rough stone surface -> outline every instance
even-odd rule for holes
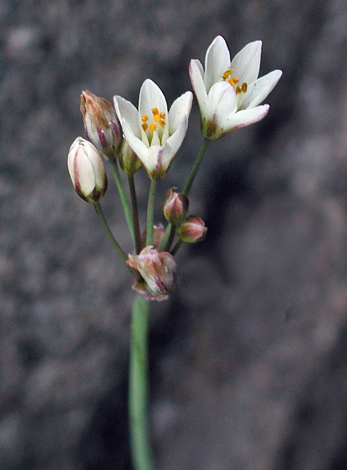
[[[263,39],[262,75],[278,67],[285,73],[268,100],[270,112],[265,120],[211,144],[191,195],[191,210],[204,218],[210,230],[204,243],[179,252],[178,285],[171,301],[155,305],[151,325],[151,405],[152,439],[159,470],[341,470],[347,468],[347,356],[345,347],[347,296],[346,264],[347,83],[345,78],[347,7],[343,0],[244,0],[133,2],[102,0],[53,0],[49,2],[6,0],[0,4],[0,102],[1,112],[0,209],[0,468],[6,470],[130,470],[126,401],[129,328],[129,312],[133,298],[128,273],[113,253],[98,224],[92,207],[74,195],[66,170],[66,156],[73,139],[83,131],[78,99],[83,88],[111,100],[116,93],[136,102],[140,84],[149,76],[162,87],[170,103],[190,87],[187,68],[190,58],[203,58],[207,47],[217,34],[223,34],[234,54],[252,40]],[[201,142],[197,108],[194,104],[187,138],[158,193],[183,182]],[[116,191],[111,183],[102,205],[121,244],[131,250]],[[146,207],[148,182],[144,174],[136,175],[141,211]]]

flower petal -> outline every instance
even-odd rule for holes
[[[207,93],[208,93],[213,84],[221,80],[222,76],[230,67],[230,54],[226,42],[222,36],[217,36],[211,44],[207,50],[205,58],[205,76],[204,80]]]
[[[264,118],[267,114],[269,109],[269,105],[263,105],[251,109],[243,110],[228,116],[221,120],[220,123],[224,130],[223,134],[227,133],[252,124],[257,122]]]
[[[231,63],[231,67],[233,70],[233,75],[237,76],[241,84],[245,82],[249,84],[253,82],[257,79],[259,73],[261,53],[262,41],[256,41],[246,45],[234,58]]]
[[[150,79],[146,79],[141,87],[139,97],[139,118],[140,120],[142,115],[146,115],[152,119],[152,109],[157,108],[161,114],[162,111],[167,116],[167,105],[165,97],[160,88]]]
[[[236,112],[237,108],[237,99],[236,94],[232,86],[229,83],[221,81],[214,84],[210,90],[208,97],[208,107],[207,116],[217,116],[217,121]]]
[[[116,95],[114,98],[114,105],[116,110],[117,116],[120,122],[124,119],[126,120],[135,136],[139,138],[141,137],[141,130],[139,124],[139,115],[137,110],[135,106],[131,102],[126,100],[120,96]]]
[[[255,81],[251,86],[249,91],[246,95],[241,108],[243,109],[252,108],[258,106],[269,94],[273,89],[279,80],[282,75],[282,70],[275,70],[264,76]]]
[[[175,133],[171,135],[167,141],[164,146],[165,150],[165,154],[163,154],[163,165],[168,167],[174,157],[179,149],[182,143],[187,131],[188,123],[188,117],[186,114],[181,121]],[[171,154],[170,155],[166,153],[166,146],[169,146]]]
[[[123,119],[121,122],[125,138],[132,149],[143,164],[146,165],[147,160],[148,156],[148,148],[143,141],[135,136],[129,124]]]
[[[200,110],[203,114],[203,110],[206,105],[207,101],[207,94],[204,82],[203,75],[203,69],[201,64],[199,60],[194,59],[190,61],[189,68],[189,72],[191,83],[197,99]]]
[[[169,134],[172,135],[177,129],[182,121],[186,117],[184,116],[189,116],[192,104],[193,97],[192,93],[188,91],[182,95],[182,96],[175,100],[170,109],[169,114]]]

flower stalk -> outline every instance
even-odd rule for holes
[[[131,448],[134,470],[153,470],[154,468],[149,439],[148,412],[148,400],[149,396],[148,375],[148,321],[150,310],[149,302],[139,295],[135,298],[132,310],[130,338],[130,355],[129,378],[129,408],[130,430],[130,438]]]

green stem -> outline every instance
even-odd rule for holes
[[[174,225],[170,224],[170,229],[168,233],[169,234],[165,243],[162,250],[163,251],[169,252],[173,241],[175,236],[176,230],[176,225]],[[166,233],[165,232],[164,237],[165,239],[166,237],[165,238]]]
[[[183,241],[179,240],[177,242],[171,251],[171,253],[174,257],[175,255],[176,254],[183,243]]]
[[[99,202],[98,202],[94,204],[95,210],[101,222],[107,237],[110,241],[113,247],[123,260],[126,261],[128,258],[127,254],[122,249],[113,235],[106,220],[104,213]]]
[[[129,174],[128,177],[129,186],[131,198],[132,206],[132,210],[133,222],[135,241],[136,251],[138,254],[141,250],[141,237],[139,221],[138,208],[137,198],[135,185],[134,176],[133,174]]]
[[[153,464],[149,440],[148,413],[148,397],[149,393],[148,378],[148,321],[150,308],[149,302],[140,296],[137,296],[134,301],[132,312],[130,346],[129,396],[130,441],[134,470],[153,470],[154,466]]]
[[[183,194],[188,195],[197,173],[203,157],[210,141],[210,140],[205,138],[199,153],[195,161],[183,191]]]
[[[127,223],[128,227],[133,243],[135,244],[134,228],[133,225],[132,213],[128,199],[122,182],[118,167],[117,160],[111,161],[112,170],[116,184],[120,197]]]
[[[146,246],[153,245],[153,236],[154,214],[154,206],[156,190],[157,185],[157,181],[151,179],[151,183],[148,201],[147,216],[147,227],[146,242]]]

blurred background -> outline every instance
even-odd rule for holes
[[[342,470],[347,468],[347,350],[345,344],[347,326],[346,225],[347,132],[347,82],[345,77],[347,42],[347,6],[344,0],[211,0],[163,0],[159,1],[86,0],[0,0],[0,93],[1,115],[0,200],[1,220],[0,243],[0,469],[5,470],[130,470],[127,416],[127,385],[129,314],[134,294],[128,274],[105,239],[93,209],[74,193],[65,167],[68,150],[75,137],[84,134],[79,106],[80,92],[87,89],[110,100],[117,93],[136,103],[141,82],[150,77],[163,89],[169,103],[190,88],[188,65],[191,58],[203,60],[207,48],[218,33],[225,37],[232,56],[251,40],[263,39],[261,76],[279,67],[285,73],[268,99],[271,111],[263,121],[211,143],[190,198],[191,212],[204,218],[209,229],[205,243],[180,250],[178,257],[178,286],[170,301],[154,304],[151,322],[151,407],[152,441],[159,470]],[[172,185],[181,188],[202,141],[197,106],[193,105],[187,138],[159,189],[159,196]],[[126,251],[130,246],[119,200],[111,180],[102,204],[113,230]],[[149,185],[142,171],[136,175],[141,208],[145,208]],[[156,221],[161,221],[159,197]]]

